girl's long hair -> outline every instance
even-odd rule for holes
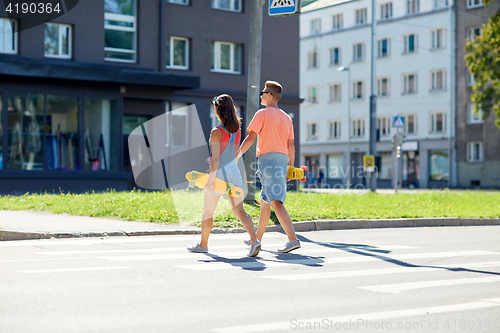
[[[215,113],[220,120],[222,124],[227,130],[229,133],[233,133],[237,132],[240,128],[241,124],[241,119],[237,118],[236,112],[233,101],[231,96],[227,94],[223,94],[218,96],[214,99]]]

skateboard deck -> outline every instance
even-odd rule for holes
[[[301,182],[305,182],[306,180],[306,176],[307,166],[302,166],[301,168],[297,168],[290,166],[288,166],[287,174],[287,178],[290,180],[300,179]]]
[[[232,184],[229,184],[222,180],[215,177],[214,183],[215,189],[215,193],[232,196],[233,197],[241,197],[243,192],[241,188],[237,187]],[[189,187],[194,188],[192,187],[196,186],[202,189],[206,186],[210,175],[202,172],[192,171],[187,173],[186,174],[186,178],[189,182]]]

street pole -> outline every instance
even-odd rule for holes
[[[261,59],[262,43],[262,33],[263,7],[265,0],[251,0],[250,27],[250,41],[249,46],[248,69],[247,100],[245,123],[247,128],[250,123],[255,113],[261,104],[259,99],[260,87]],[[245,154],[244,159],[245,169],[248,187],[248,191],[244,201],[248,204],[254,204],[255,200],[255,191],[256,183],[255,179],[256,163],[256,144],[253,144]]]
[[[377,120],[376,107],[377,99],[375,89],[376,85],[375,66],[375,59],[377,46],[376,41],[376,1],[372,0],[372,11],[371,34],[372,32],[371,41],[372,45],[371,52],[371,85],[370,108],[370,119],[369,123],[370,128],[369,135],[370,135],[369,142],[369,155],[376,156],[376,132]],[[375,193],[377,185],[376,172],[369,172],[369,186],[371,191]]]
[[[347,91],[348,95],[347,99],[348,103],[348,165],[347,169],[348,173],[346,188],[348,189],[350,188],[352,179],[351,178],[352,171],[351,168],[352,164],[351,157],[351,95],[350,88],[351,82],[350,63],[348,68],[343,66],[336,69],[340,72],[345,71],[349,72],[348,73]]]

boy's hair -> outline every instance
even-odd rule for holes
[[[241,124],[241,120],[237,116],[233,101],[230,95],[226,94],[222,94],[214,98],[213,102],[215,109],[215,113],[223,125],[229,133],[233,133],[237,132],[240,128]]]
[[[265,86],[278,100],[281,98],[283,90],[283,88],[281,84],[275,81],[267,81],[265,82]]]

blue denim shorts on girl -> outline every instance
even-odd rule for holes
[[[286,154],[274,152],[258,155],[258,169],[256,173],[260,180],[262,187],[260,195],[261,200],[268,202],[278,200],[284,203],[286,198],[288,157]]]

